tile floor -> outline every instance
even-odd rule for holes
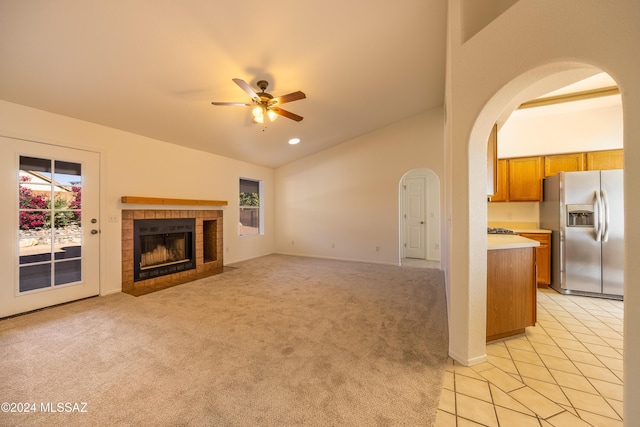
[[[557,427],[572,426],[613,427],[622,426],[623,390],[622,384],[623,326],[623,301],[563,295],[549,289],[538,289],[538,325],[526,329],[525,335],[487,344],[488,362],[470,367],[461,366],[450,359],[445,378],[435,427],[470,427],[477,426],[500,427]]]

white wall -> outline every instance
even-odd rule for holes
[[[124,205],[120,203],[121,196],[139,196],[196,199],[228,200],[228,206],[224,207],[224,264],[269,254],[274,252],[274,201],[273,170],[215,155],[189,149],[149,138],[6,102],[0,100],[0,135],[100,152],[101,159],[101,207],[100,234],[101,295],[121,291],[121,209],[167,209],[167,206],[142,205]],[[241,176],[264,181],[265,214],[266,219],[264,235],[240,238],[238,234],[238,202],[239,180]],[[3,283],[13,283],[8,273],[14,271],[13,260],[3,256],[0,260],[0,267],[3,272]],[[15,251],[15,242],[2,242],[4,250],[8,253]],[[114,223],[106,221],[111,214],[117,216],[118,221]],[[2,195],[3,200],[16,196],[12,194]],[[195,209],[182,206],[174,209]]]
[[[603,2],[599,0],[520,0],[464,44],[461,40],[462,28],[461,0],[449,0],[448,55],[446,99],[447,119],[445,130],[447,170],[446,200],[452,226],[447,230],[448,246],[447,282],[450,298],[450,354],[463,363],[475,363],[485,358],[486,282],[486,139],[493,124],[507,105],[526,101],[530,96],[518,100],[529,86],[556,73],[594,67],[607,73],[617,82],[622,94],[625,161],[625,218],[632,218],[640,208],[640,199],[634,197],[640,189],[640,98],[640,43],[640,3],[636,0],[619,0],[615,2]],[[640,400],[640,332],[640,311],[632,309],[640,304],[640,287],[633,285],[640,273],[640,263],[627,262],[625,268],[624,401],[624,418],[628,426],[640,419],[640,406],[631,404]],[[631,261],[640,257],[640,248],[633,237],[625,240],[625,257]],[[625,221],[625,236],[640,236],[640,225],[633,221]]]
[[[436,108],[279,168],[275,174],[276,211],[276,250],[281,253],[394,264],[400,262],[399,233],[399,185],[404,174],[414,168],[429,168],[441,178],[443,173],[443,109]]]
[[[464,32],[462,40],[466,41],[487,25],[494,19],[519,0],[465,0],[463,8],[463,13],[464,23],[463,28]]]
[[[514,111],[498,132],[498,158],[504,158],[614,149],[623,148],[623,138],[622,107],[619,95],[608,97],[519,110]]]

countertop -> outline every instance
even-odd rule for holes
[[[531,233],[550,234],[553,232],[550,230],[544,229],[540,229],[534,228],[536,229],[530,229],[514,228],[513,231],[517,233]]]
[[[487,234],[487,250],[508,249],[524,248],[531,247],[535,247],[540,246],[539,242],[516,235],[494,234]]]
[[[540,233],[551,234],[551,230],[542,229],[538,228],[538,224],[535,222],[522,222],[496,221],[488,221],[488,227],[495,227],[508,229],[513,231],[517,233]]]

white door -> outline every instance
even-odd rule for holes
[[[404,216],[405,230],[404,257],[409,258],[426,259],[426,223],[425,206],[426,178],[422,177],[406,178],[403,185],[404,195]]]
[[[0,138],[0,194],[5,205],[0,214],[0,241],[5,255],[0,263],[5,279],[0,282],[0,317],[14,314],[97,295],[99,291],[99,153],[7,138]]]

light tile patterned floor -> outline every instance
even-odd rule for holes
[[[557,427],[574,426],[611,427],[622,426],[622,408],[623,302],[619,301],[586,297],[563,295],[549,289],[538,289],[538,325],[526,329],[525,335],[487,344],[488,362],[470,367],[459,365],[450,359],[446,373],[435,427],[470,427],[477,426],[500,427]]]

